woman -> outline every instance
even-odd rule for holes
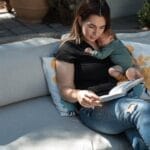
[[[110,29],[110,12],[108,4],[103,0],[84,0],[77,11],[77,13],[73,23],[72,29],[68,39],[63,42],[56,56],[56,71],[58,83],[62,96],[68,101],[72,103],[79,103],[79,115],[82,122],[90,128],[96,131],[109,134],[118,134],[122,132],[126,133],[134,149],[146,149],[150,148],[150,121],[149,117],[150,111],[150,104],[140,99],[134,98],[139,94],[132,91],[126,96],[122,98],[113,100],[113,101],[102,104],[99,99],[98,95],[102,95],[107,93],[112,87],[116,85],[116,80],[109,76],[108,69],[113,65],[108,57],[103,60],[99,60],[89,55],[85,55],[84,50],[86,47],[90,47],[93,49],[98,49],[97,40],[101,34]]]

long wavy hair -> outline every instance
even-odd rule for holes
[[[110,9],[108,3],[107,4],[106,0],[82,0],[82,1],[77,10],[75,16],[71,30],[67,38],[65,39],[64,39],[63,43],[67,41],[74,40],[78,45],[81,42],[82,38],[82,33],[81,26],[79,24],[79,17],[81,17],[82,21],[86,21],[91,15],[96,15],[104,17],[106,22],[106,26],[104,32],[109,29],[110,29]]]

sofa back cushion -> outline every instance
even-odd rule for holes
[[[43,44],[37,41],[37,45],[35,45],[34,40],[34,39],[29,42],[25,43],[26,42],[19,42],[1,45],[0,48],[0,106],[27,99],[41,96],[48,95],[47,85],[44,77],[42,65],[41,58],[47,56],[51,56],[57,49],[59,45],[59,41],[60,40],[48,38],[49,42]]]

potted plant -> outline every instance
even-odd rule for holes
[[[144,3],[143,7],[138,11],[138,20],[140,24],[141,27],[145,30],[149,30],[150,28],[150,0],[145,0]]]
[[[46,0],[10,0],[10,1],[11,6],[15,9],[16,15],[16,17],[20,20],[24,22],[31,23],[41,23],[43,18],[47,13],[49,8],[48,1]]]

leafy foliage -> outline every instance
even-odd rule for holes
[[[144,3],[143,7],[138,11],[138,20],[140,24],[142,27],[146,27],[150,28],[150,0],[145,0]]]

